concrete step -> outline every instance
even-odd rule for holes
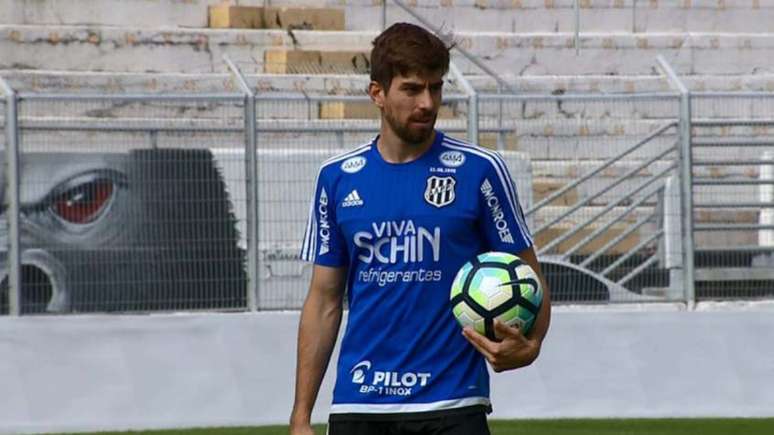
[[[623,94],[672,92],[670,85],[664,77],[658,74],[642,75],[587,75],[519,76],[505,73],[500,76],[516,91],[523,94],[555,95],[572,94]],[[684,75],[680,78],[690,90],[695,92],[734,91],[774,92],[774,74],[760,72],[755,74],[715,75],[710,74],[700,75]],[[478,92],[498,92],[497,80],[485,75],[470,75],[466,77]]]
[[[603,206],[589,206],[583,207],[568,217],[539,232],[535,230],[569,210],[568,206],[550,206],[542,209],[529,219],[529,224],[538,247],[544,246],[603,210]],[[748,231],[696,232],[695,239],[699,249],[715,246],[754,246],[759,244],[757,229]],[[760,222],[760,209],[741,208],[732,210],[706,210],[695,213],[695,223],[700,224],[717,223],[756,224]],[[607,242],[618,236],[638,220],[644,218],[654,212],[655,207],[638,207],[621,221],[613,224],[590,243],[580,250],[579,254],[592,254]],[[591,233],[611,222],[613,218],[623,214],[625,207],[615,207],[614,209],[598,218],[565,241],[561,242],[551,253],[562,254]],[[639,241],[648,237],[661,227],[655,218],[614,246],[608,253],[621,254],[629,252]]]
[[[562,180],[551,178],[535,178],[533,181],[533,199],[535,203],[539,202],[558,191],[569,183]],[[576,204],[579,200],[578,188],[572,188],[552,201],[551,204],[556,205],[562,205],[566,206]]]
[[[31,92],[86,92],[117,93],[172,93],[227,92],[237,91],[238,87],[229,73],[212,73],[208,74],[104,72],[54,70],[0,70],[0,74],[17,90]],[[502,75],[518,94],[541,95],[589,94],[598,95],[672,92],[665,78],[652,75],[622,76],[522,76]],[[259,93],[282,92],[304,92],[310,94],[333,95],[363,95],[369,80],[368,75],[338,74],[263,74],[246,74],[246,79]],[[720,91],[724,92],[739,91],[774,92],[774,74],[729,75],[682,76],[687,86],[693,91],[704,92]],[[490,76],[470,75],[465,78],[481,93],[497,93],[497,84]],[[443,90],[445,95],[462,92],[449,76]],[[698,96],[694,107],[702,113],[705,105]],[[757,99],[748,99],[747,107],[756,107],[754,103]],[[714,117],[718,112],[710,112]]]
[[[162,128],[242,128],[243,109],[237,101],[146,102],[117,100],[113,101],[85,101],[52,104],[47,101],[26,101],[21,106],[22,121],[28,126],[93,126],[97,128],[114,128],[122,126],[150,130]],[[579,124],[574,121],[548,120],[520,120],[516,122],[503,123],[508,132],[503,135],[503,149],[526,152],[535,160],[551,160],[560,161],[610,158],[631,147],[665,124],[664,120],[600,120]],[[337,136],[337,131],[357,131],[369,133],[379,130],[376,119],[320,119],[320,115],[332,117],[342,115],[335,110],[351,110],[353,106],[334,107],[326,103],[300,101],[293,103],[258,105],[259,127],[276,131],[260,133],[267,137],[267,147],[295,147],[297,141],[313,143],[315,134]],[[693,156],[697,159],[754,159],[759,157],[761,148],[696,148]],[[630,154],[628,158],[649,158],[675,145],[677,141],[676,129],[672,128]],[[453,105],[442,111],[437,127],[464,137],[467,127],[467,120],[457,112]],[[716,137],[723,139],[745,138],[774,139],[768,131],[755,126],[729,128],[724,136],[722,128]],[[497,134],[487,132],[482,128],[479,143],[490,148],[497,148]],[[736,175],[727,168],[710,169],[718,174]],[[369,109],[363,109],[362,117],[370,116]],[[309,119],[298,119],[305,114]]]
[[[582,247],[573,253],[577,255],[589,255],[595,253],[608,243],[626,231],[629,226],[622,224],[616,224],[606,230]],[[566,253],[581,241],[601,227],[598,225],[591,225],[578,231],[566,240],[560,243],[547,253],[556,255]],[[570,225],[555,225],[535,235],[534,236],[535,247],[539,250],[547,245],[557,238],[562,236],[573,229]],[[604,252],[608,255],[620,255],[630,252],[640,241],[644,237],[648,235],[641,229],[629,235]]]
[[[16,70],[0,70],[0,74],[19,90],[48,92],[73,91],[118,93],[122,92],[159,93],[166,92],[177,93],[234,91],[238,88],[228,73],[193,74],[177,73],[106,72],[54,70]],[[662,77],[657,75],[599,76],[516,76],[504,74],[502,78],[506,80],[518,94],[536,95],[593,94],[598,95],[672,92],[669,83]],[[329,95],[365,95],[364,90],[369,81],[368,75],[340,74],[266,74],[245,74],[248,81],[258,92],[280,92],[287,91]],[[681,77],[692,91],[703,92],[720,91],[724,92],[741,91],[774,92],[774,74],[760,74],[744,75],[691,75]],[[487,75],[469,75],[465,78],[481,93],[497,93],[496,81]],[[461,92],[454,84],[451,77],[447,77],[443,92]]]
[[[480,95],[479,114],[482,118],[480,126],[482,130],[505,126],[518,134],[525,132],[531,135],[566,135],[581,138],[589,136],[639,134],[678,118],[678,97],[642,100],[633,94],[631,99],[604,100],[603,93],[614,93],[616,84],[610,83],[611,87],[593,94],[586,94],[587,100],[532,96],[524,100],[510,100],[502,102],[488,99],[484,92]],[[123,73],[17,70],[7,70],[0,73],[17,91],[47,93],[95,93],[120,94],[131,93],[158,94],[236,93],[240,90],[230,74]],[[273,75],[246,75],[259,98],[281,95],[359,95],[368,104],[363,91],[368,82],[367,75]],[[712,99],[695,96],[693,108],[696,119],[768,119],[774,112],[774,98],[755,97]],[[277,100],[260,102],[258,116],[262,118],[317,118],[321,103],[314,101],[289,103]],[[768,130],[767,126],[701,128],[701,134],[720,136],[765,135]],[[458,116],[465,117],[468,111],[464,102],[450,102],[447,107]],[[540,79],[543,89],[565,86],[569,83],[561,78],[553,79]],[[449,97],[463,96],[451,81],[444,94]],[[626,126],[631,122],[641,121],[652,126],[644,130]],[[135,116],[129,112],[134,105],[123,105],[125,116]],[[754,83],[767,87],[769,79],[761,78]],[[348,110],[357,116],[360,111],[346,109],[340,116],[347,117]],[[207,117],[209,112],[201,110],[192,116]],[[589,78],[584,84],[599,85],[598,80]],[[493,139],[484,134],[482,141],[488,144]],[[720,82],[719,76],[706,79]],[[502,114],[504,120],[502,124],[497,121]],[[728,78],[728,84],[733,85],[735,80]]]
[[[148,28],[165,27],[207,27],[207,6],[220,4],[222,0],[71,0],[64,2],[53,0],[0,0],[0,8],[4,13],[0,14],[0,24],[66,25],[139,26]],[[262,5],[262,0],[241,0],[240,3]]]
[[[51,70],[1,70],[0,74],[15,90],[23,92],[54,93],[94,93],[117,94],[137,93],[148,94],[183,94],[241,92],[231,73],[154,73],[132,72],[106,72]],[[245,74],[245,78],[257,94],[295,93],[305,93],[313,95],[360,95],[365,97],[365,89],[369,81],[368,76],[360,75],[314,74],[310,75],[292,74]],[[458,92],[452,87],[451,92]]]
[[[569,157],[565,160],[532,160],[533,179],[533,195],[535,203],[571,183],[600,166],[604,162],[599,160],[580,161]],[[625,160],[612,165],[591,179],[573,188],[548,205],[555,206],[566,206],[573,205],[594,195],[611,185],[623,176],[641,165],[642,161],[632,160]],[[630,192],[649,181],[653,176],[666,170],[673,162],[664,160],[658,161],[639,171],[597,198],[591,201],[590,205],[603,206],[624,198],[620,205],[627,205],[642,198],[643,192],[631,196]],[[693,190],[695,204],[711,204],[720,202],[743,203],[759,203],[762,185],[738,185],[724,186],[696,185]],[[695,179],[723,180],[743,180],[756,181],[761,179],[760,166],[731,166],[719,165],[697,167],[693,170]],[[653,196],[643,203],[651,206],[657,202],[658,197]],[[669,172],[666,176],[676,176],[676,172]],[[719,215],[723,216],[724,209],[718,209]],[[706,214],[706,208],[701,212]]]
[[[267,49],[264,54],[264,72],[272,74],[368,74],[370,70],[370,53],[365,51],[317,50],[290,50],[284,49]]]
[[[368,51],[376,32],[297,31],[265,30],[173,29],[146,29],[131,27],[1,25],[0,33],[0,69],[46,69],[133,72],[225,72],[226,68],[221,56],[226,52],[248,73],[264,72],[265,51],[269,49]],[[590,33],[582,35],[579,55],[574,48],[574,35],[566,33],[459,33],[454,36],[458,44],[482,59],[493,70],[521,76],[570,75],[646,75],[653,74],[656,54],[663,54],[681,74],[748,74],[774,71],[774,34],[682,33],[635,34],[627,33]],[[477,67],[455,53],[455,61],[464,73],[481,74]]]
[[[623,214],[626,207],[616,207],[584,227],[549,251],[552,254],[564,254],[582,240],[603,227],[607,227],[594,239],[575,253],[585,255],[595,253],[603,246],[626,231],[636,221],[647,216],[653,212],[653,206],[647,206],[637,208],[620,221],[612,223],[613,218]],[[602,210],[600,206],[584,206],[566,218],[539,231],[537,230],[547,223],[554,220],[569,210],[569,206],[548,206],[539,210],[528,219],[538,249],[544,248]],[[656,231],[658,225],[656,218],[623,239],[606,252],[611,255],[620,255],[631,251],[640,241]]]
[[[371,101],[365,102],[323,102],[319,103],[319,119],[381,119],[381,112]],[[459,118],[460,116],[455,105],[442,105],[439,110],[437,120]]]
[[[208,7],[208,23],[210,28],[272,29],[336,30],[345,30],[345,21],[344,10],[340,8],[326,8],[304,7],[297,8],[279,7],[259,7],[223,3]]]
[[[654,32],[677,31],[704,32],[770,32],[770,23],[774,15],[774,2],[763,0],[726,0],[714,2],[671,1],[595,0],[580,0],[579,23],[581,32]],[[415,0],[406,2],[413,11],[435,23],[443,23],[445,28],[456,31],[552,32],[574,32],[576,27],[575,0]],[[381,25],[381,11],[374,7],[371,12],[348,5],[346,9],[349,29],[369,29]],[[387,22],[414,21],[413,17],[397,7],[387,7]],[[311,0],[289,0],[295,3],[305,3]]]
[[[659,0],[642,1],[626,0],[580,0],[580,29],[585,32],[658,32],[678,30],[696,32],[769,32],[774,13],[774,3],[770,0],[723,0],[719,1]],[[56,25],[89,24],[154,27],[171,26],[203,28],[207,26],[208,7],[220,4],[221,0],[72,0],[66,2],[52,0],[0,0],[0,24],[49,24]],[[406,0],[406,4],[418,14],[453,31],[548,32],[575,32],[574,0]],[[276,0],[269,3],[272,7],[340,8],[345,12],[347,30],[372,30],[382,28],[382,2],[377,0]],[[414,19],[394,5],[389,3],[386,16],[388,23]],[[265,0],[238,0],[238,6],[266,6]]]

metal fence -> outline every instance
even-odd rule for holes
[[[668,249],[675,249],[667,240],[664,228],[664,203],[677,193],[667,189],[670,179],[676,187],[676,164],[679,150],[678,125],[678,98],[672,93],[620,96],[549,96],[479,95],[482,141],[507,149],[518,149],[530,156],[532,171],[532,199],[524,204],[526,216],[535,237],[538,253],[541,257],[556,301],[580,303],[600,300],[622,302],[683,299],[682,289],[670,288],[668,274],[676,265],[667,266]]]
[[[3,118],[3,194],[0,311],[13,314],[178,310],[243,310],[298,309],[306,293],[312,267],[297,258],[317,169],[324,159],[371,139],[378,129],[378,115],[364,95],[333,95],[304,91],[268,91],[257,78],[245,77],[229,62],[234,78],[222,91],[206,94],[69,94],[16,92],[7,88],[0,107]],[[514,179],[557,303],[600,303],[686,301],[772,297],[774,236],[772,179],[774,94],[690,94],[664,64],[673,92],[617,95],[522,95],[515,93],[479,93],[454,70],[437,126],[453,136],[472,139],[503,154]]]
[[[774,93],[697,93],[692,96],[693,125],[692,158],[693,192],[693,211],[696,257],[696,292],[698,298],[725,299],[743,297],[752,298],[771,297],[774,293],[774,179]]]
[[[244,100],[240,95],[176,96],[40,95],[18,94],[16,157],[9,146],[4,160],[6,192],[18,191],[18,198],[7,200],[8,233],[3,262],[8,264],[10,289],[21,288],[14,299],[7,298],[11,312],[75,312],[245,308],[247,293],[245,250],[238,245],[240,228],[248,227],[234,210],[244,208],[245,197],[229,196],[225,185],[245,183],[245,179],[233,179],[233,171],[222,171],[222,167],[245,164],[243,157],[215,159],[215,149],[245,147],[243,126]]]

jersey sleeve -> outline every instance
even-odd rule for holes
[[[500,251],[516,253],[533,246],[533,240],[527,225],[518,197],[516,187],[504,162],[499,155],[495,155],[487,165],[478,191],[479,203],[479,221],[489,249],[495,251]]]
[[[330,185],[322,170],[318,178],[310,207],[308,219],[301,252],[302,260],[325,266],[336,267],[344,266],[347,261],[346,246],[336,220],[336,208],[335,199]]]

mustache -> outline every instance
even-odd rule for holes
[[[428,122],[433,120],[437,118],[437,113],[433,112],[430,112],[426,113],[413,115],[409,117],[409,121],[422,122]]]

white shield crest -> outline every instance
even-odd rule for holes
[[[427,180],[427,186],[424,195],[425,200],[432,205],[439,208],[451,204],[455,198],[455,188],[456,180],[451,176],[446,177],[430,176]]]

